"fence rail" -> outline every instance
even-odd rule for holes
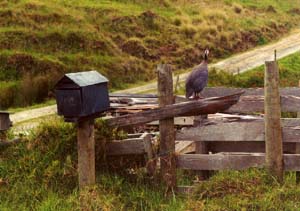
[[[214,142],[220,142],[218,141],[227,142],[260,142],[265,141],[264,119],[245,119],[235,120],[225,119],[227,120],[211,121],[206,122],[207,125],[200,125],[202,126],[188,128],[177,132],[176,139],[178,141],[187,141]],[[283,132],[283,142],[290,143],[300,143],[300,119],[285,118],[281,119]]]
[[[241,170],[246,169],[252,167],[260,167],[258,168],[264,167],[265,163],[265,154],[263,153],[234,154],[234,153],[229,154],[225,154],[219,153],[221,154],[204,155],[206,154],[193,154],[177,155],[177,168],[187,169],[194,170]],[[300,154],[284,154],[284,169],[287,171],[300,171]]]

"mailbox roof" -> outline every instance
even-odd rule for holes
[[[108,82],[108,79],[96,71],[89,71],[87,72],[83,72],[71,73],[65,74],[65,77],[69,78],[71,80],[79,86],[81,87],[88,86],[101,83],[105,83]]]

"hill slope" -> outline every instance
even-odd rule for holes
[[[66,72],[96,69],[109,78],[111,87],[116,89],[123,88],[127,84],[150,80],[155,76],[153,69],[157,63],[164,61],[172,64],[177,69],[185,69],[197,64],[204,48],[210,48],[214,59],[218,59],[274,40],[285,34],[292,28],[296,27],[300,19],[300,0],[288,0],[283,2],[274,0],[257,1],[253,0],[246,1],[238,0],[204,1],[180,0],[171,1],[163,0],[115,0],[111,1],[97,0],[54,0],[50,1],[34,0],[16,0],[12,1],[0,0],[0,82],[0,105],[2,109],[13,106],[21,106],[43,101],[48,97],[54,96],[51,91],[56,80]]]

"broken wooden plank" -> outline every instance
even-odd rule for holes
[[[163,107],[141,112],[134,114],[129,115],[125,115],[113,118],[107,120],[108,124],[113,127],[120,127],[129,126],[148,123],[156,120],[160,120],[172,117],[183,116],[190,116],[204,114],[210,114],[219,112],[227,109],[234,104],[238,102],[239,98],[242,93],[238,93],[233,95],[217,98],[208,98],[195,101],[179,103],[178,104],[168,105]]]
[[[175,145],[175,152],[177,153],[184,154],[191,153],[195,152],[195,142],[191,141],[179,141],[181,142],[176,142]]]
[[[193,154],[177,155],[177,168],[185,169],[198,170],[242,170],[253,167],[260,167],[258,168],[264,167],[265,163],[265,153],[248,153],[242,154],[226,153],[220,154],[205,155],[203,154]],[[284,169],[287,171],[300,171],[300,155],[284,154]]]
[[[186,128],[183,130],[177,132],[176,139],[177,141],[181,140],[188,141],[186,140],[201,141],[238,141],[236,142],[245,141],[264,141],[264,119],[231,119],[229,120],[208,121],[205,126],[196,127],[190,128]],[[282,120],[281,118],[283,130],[283,141],[286,142],[300,143],[300,119],[284,118]]]

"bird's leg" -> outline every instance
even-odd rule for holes
[[[193,99],[196,100],[200,99],[199,98],[198,93],[195,92],[194,95]]]

